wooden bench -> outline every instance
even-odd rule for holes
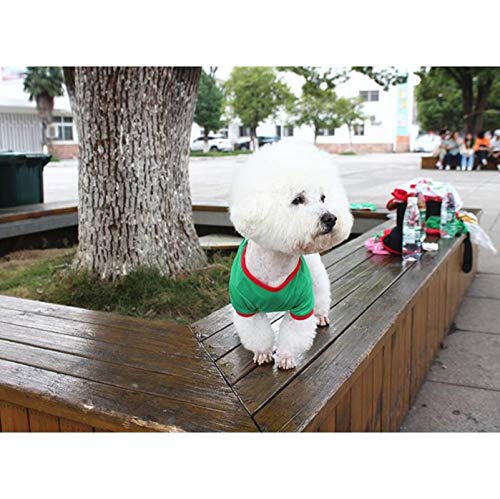
[[[436,169],[436,165],[439,157],[433,156],[421,156],[421,169]],[[488,162],[486,166],[482,166],[480,170],[497,170],[497,164],[492,158],[488,158]],[[475,165],[477,166],[478,162],[477,158],[475,158]]]
[[[460,301],[475,272],[464,274],[461,270],[463,237],[441,241],[438,253],[425,253],[420,262],[404,266],[396,257],[372,256],[362,245],[370,234],[357,238],[323,256],[331,282],[332,298],[329,328],[319,332],[311,350],[304,355],[295,370],[279,371],[272,365],[255,367],[249,352],[243,349],[232,323],[230,306],[226,306],[188,328],[180,325],[147,321],[106,313],[0,296],[0,423],[2,431],[391,431],[397,430],[413,400],[443,337],[450,327]],[[272,314],[273,327],[278,327],[282,314]],[[384,222],[379,228],[391,226],[394,222]]]

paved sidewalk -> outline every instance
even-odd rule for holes
[[[479,260],[478,274],[468,291],[461,305],[452,330],[445,339],[443,347],[435,359],[413,407],[401,427],[401,431],[412,432],[469,432],[500,431],[500,254],[494,255],[482,249]],[[490,234],[497,248],[500,248],[500,216],[489,226]]]

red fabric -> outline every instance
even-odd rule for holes
[[[314,312],[314,308],[309,314],[302,316],[298,316],[290,312],[290,316],[295,320],[304,320],[312,316]]]

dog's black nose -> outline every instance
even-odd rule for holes
[[[320,220],[327,230],[326,232],[330,232],[334,227],[336,223],[338,217],[328,212],[324,214],[323,214]]]

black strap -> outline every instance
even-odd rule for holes
[[[463,260],[462,265],[462,269],[464,273],[468,273],[472,270],[473,262],[473,257],[472,244],[470,239],[470,235],[468,232],[463,242],[464,246]]]

